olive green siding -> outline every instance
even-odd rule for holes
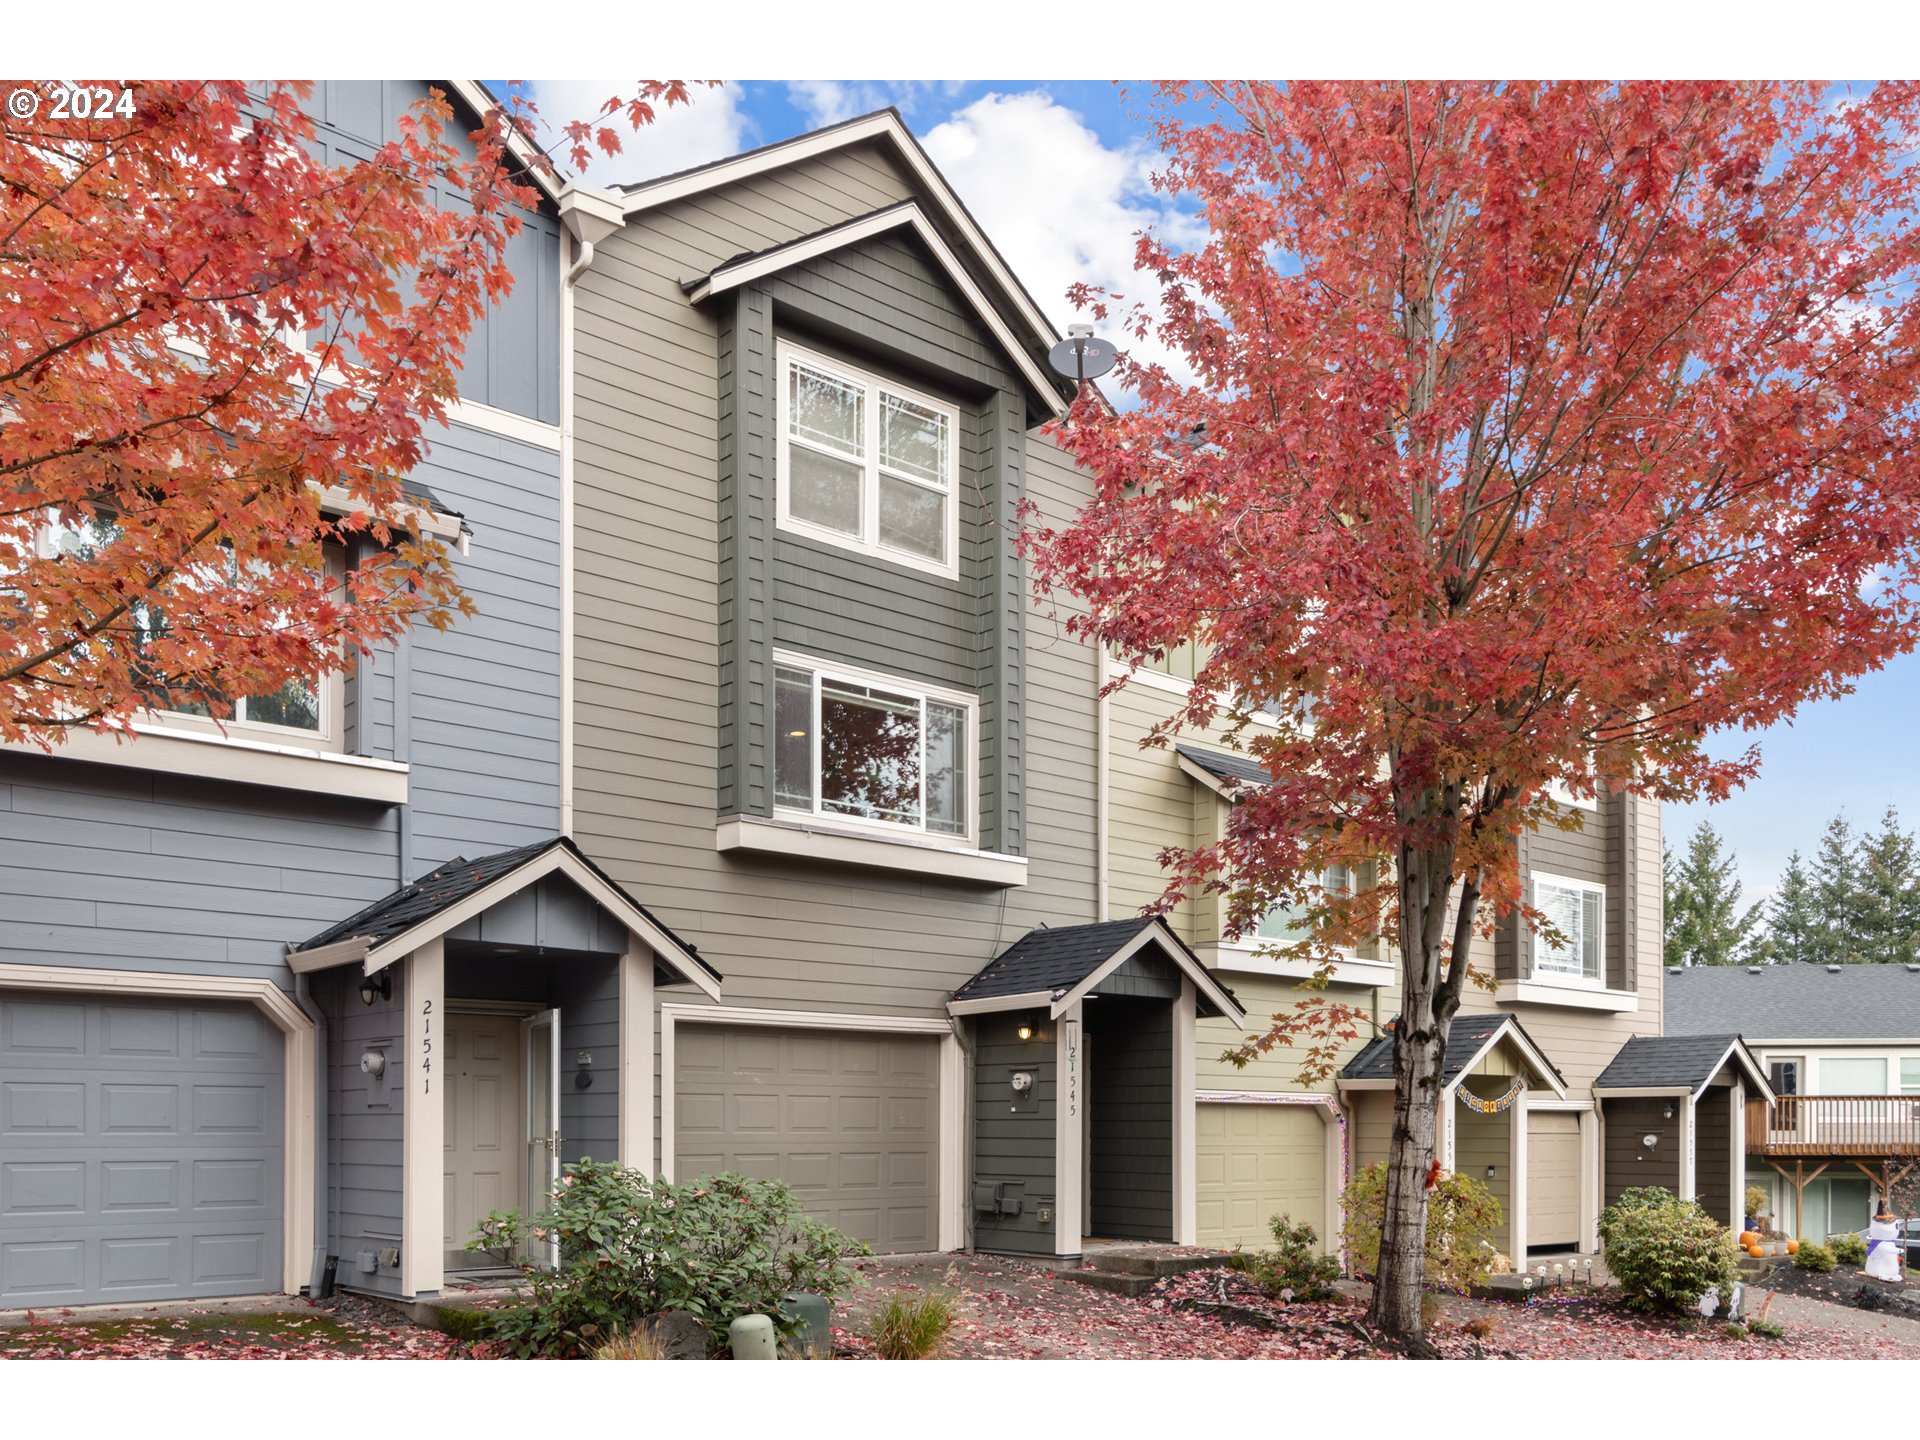
[[[1733,1167],[1729,1160],[1732,1130],[1731,1085],[1710,1085],[1695,1105],[1694,1134],[1696,1199],[1714,1218],[1737,1229],[1743,1228],[1745,1216],[1735,1216],[1733,1209]],[[1742,1156],[1739,1169],[1744,1173],[1745,1161]]]
[[[1023,648],[1018,618],[1029,611],[1023,574],[1002,537],[1023,493],[1056,525],[1085,503],[1088,482],[1043,445],[1028,453],[1028,399],[984,356],[912,242],[868,246],[832,265],[693,305],[682,283],[741,253],[758,251],[911,196],[911,180],[879,146],[862,144],[643,212],[604,242],[576,288],[574,822],[578,843],[719,969],[728,1006],[944,1018],[947,996],[1028,928],[1094,920],[1095,655],[1032,611]],[[777,640],[834,659],[971,689],[981,697],[981,837],[1028,858],[1027,883],[1004,890],[908,871],[819,864],[715,849],[722,817],[763,811],[772,785],[765,745],[771,649]],[[955,336],[936,385],[924,357],[902,379],[952,395],[971,418],[970,462],[994,486],[974,524],[959,584],[778,534],[774,525],[772,356],[765,339],[804,321],[808,343],[833,346],[882,375],[944,326]],[[856,324],[882,258],[895,273],[892,319],[884,330]],[[679,1004],[699,999],[684,987],[660,996]]]

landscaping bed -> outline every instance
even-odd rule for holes
[[[1870,1278],[1862,1270],[1844,1265],[1824,1274],[1801,1269],[1789,1262],[1775,1266],[1763,1281],[1756,1282],[1758,1288],[1858,1308],[1905,1314],[1920,1320],[1920,1287]]]
[[[61,1309],[35,1312],[27,1325],[0,1329],[0,1359],[465,1359],[485,1352],[443,1333],[415,1325],[388,1306],[342,1294],[321,1303],[288,1297],[282,1309],[269,1312],[234,1312],[211,1307],[158,1306],[142,1316],[92,1320]]]

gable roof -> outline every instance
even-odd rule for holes
[[[984,294],[915,200],[909,199],[758,251],[731,257],[707,275],[685,282],[683,287],[695,303],[786,268],[897,228],[912,229],[955,290],[965,299],[1042,400],[1058,410],[1059,381],[1035,361],[1029,348],[1011,332],[1000,312]]]
[[[1057,1017],[1088,994],[1094,985],[1136,952],[1156,941],[1162,953],[1196,984],[1198,1013],[1244,1023],[1245,1013],[1230,990],[1220,984],[1159,916],[1149,916],[1055,928],[1042,926],[1027,932],[951,995],[949,1012],[958,1015],[1045,1006]]]
[[[1564,1076],[1531,1039],[1515,1017],[1506,1014],[1456,1013],[1449,1026],[1441,1084],[1451,1085],[1475,1065],[1502,1038],[1511,1039],[1541,1077],[1563,1098],[1566,1092]],[[1393,1042],[1391,1034],[1383,1034],[1370,1041],[1345,1064],[1339,1078],[1349,1081],[1391,1081],[1393,1077]],[[1399,1023],[1399,1016],[1387,1023],[1388,1030]]]
[[[584,855],[570,838],[562,836],[472,860],[456,858],[289,949],[287,959],[296,974],[358,962],[369,975],[546,875],[560,871],[651,945],[659,961],[718,1000],[720,974],[699,956],[696,948],[673,932]]]
[[[1265,786],[1272,783],[1272,775],[1265,767],[1249,756],[1216,751],[1186,744],[1177,743],[1174,748],[1181,761],[1183,770],[1223,794],[1228,794],[1241,785]]]
[[[1731,1060],[1768,1100],[1774,1097],[1755,1058],[1740,1037],[1731,1033],[1714,1035],[1631,1036],[1593,1084],[1596,1091],[1652,1090],[1684,1090],[1697,1097]]]
[[[1865,964],[1828,967],[1791,963],[1756,967],[1697,966],[1668,970],[1663,979],[1664,1032],[1668,1035],[1738,1033],[1751,1044],[1772,1040],[1894,1040],[1920,1045],[1920,964]]]
[[[620,194],[628,220],[647,210],[820,155],[867,142],[885,145],[916,179],[942,221],[952,228],[993,285],[1005,294],[1008,306],[1042,354],[1060,341],[1061,336],[906,125],[898,110],[891,107],[712,162],[621,188]],[[1049,391],[1060,396],[1069,382],[1063,377],[1050,383]]]

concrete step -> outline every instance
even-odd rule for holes
[[[1128,1274],[1159,1278],[1220,1267],[1230,1258],[1224,1251],[1199,1254],[1183,1254],[1154,1249],[1093,1250],[1085,1258],[1100,1272]]]
[[[1082,1269],[1078,1270],[1061,1270],[1054,1272],[1058,1278],[1129,1297],[1137,1297],[1152,1289],[1159,1277],[1102,1269]]]

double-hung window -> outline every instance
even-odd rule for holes
[[[779,348],[778,522],[781,528],[890,561],[957,579],[957,410],[946,403],[784,342]]]
[[[1259,938],[1291,943],[1307,938],[1308,932],[1305,925],[1306,906],[1277,905],[1267,911],[1256,924],[1255,933]],[[1321,877],[1321,888],[1329,895],[1341,898],[1352,898],[1357,892],[1357,880],[1352,867],[1338,863],[1324,871]]]
[[[973,778],[975,774],[976,701],[972,697],[860,671],[784,656],[776,657],[774,767],[776,811],[968,842],[974,835]]]
[[[1603,979],[1605,886],[1567,878],[1535,875],[1533,885],[1533,905],[1559,933],[1562,943],[1554,945],[1544,933],[1535,933],[1533,971],[1536,978],[1599,984]]]

